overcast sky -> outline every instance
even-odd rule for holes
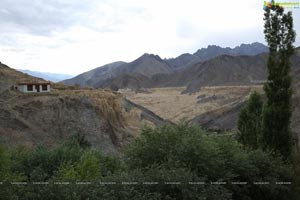
[[[207,0],[203,1],[199,0],[29,0],[0,0],[0,61],[14,68],[48,72],[65,73],[74,75],[111,62],[118,61],[130,62],[145,53],[152,53],[157,54],[164,58],[175,57],[186,52],[193,53],[198,49],[213,44],[225,47],[234,47],[243,43],[261,42],[265,44],[263,32],[263,0]],[[300,46],[300,9],[289,9],[293,12],[295,29],[298,33],[295,46]]]

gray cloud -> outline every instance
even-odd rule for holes
[[[2,32],[26,32],[31,34],[40,35],[49,35],[53,31],[65,29],[77,23],[80,23],[85,16],[88,11],[93,7],[95,1],[81,0],[67,0],[63,1],[59,0],[33,0],[29,1],[19,0],[1,0],[0,17],[0,24]]]
[[[0,11],[0,17],[1,35],[4,33],[28,33],[32,35],[38,35],[47,36],[56,31],[65,31],[74,25],[78,25],[82,27],[86,27],[94,30],[98,32],[112,32],[119,31],[126,21],[134,17],[140,17],[144,9],[140,7],[127,7],[126,3],[118,0],[37,0],[32,0],[28,1],[22,0],[1,0]]]

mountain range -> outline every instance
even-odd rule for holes
[[[166,59],[162,59],[157,55],[149,54],[145,54],[130,63],[118,62],[112,63],[92,70],[79,75],[71,79],[65,80],[62,82],[69,85],[78,84],[82,86],[90,86],[95,88],[108,87],[115,89],[122,88],[131,88],[135,89],[147,87],[179,86],[181,86],[189,84],[191,80],[196,78],[194,73],[192,76],[186,76],[183,74],[193,73],[193,68],[207,68],[207,65],[220,65],[221,60],[227,56],[227,58],[239,56],[252,56],[268,52],[268,48],[264,45],[259,43],[253,43],[251,44],[243,44],[234,48],[224,48],[212,45],[205,48],[200,49],[193,54],[182,54],[176,58]],[[199,65],[204,65],[203,67],[199,67]],[[260,77],[252,77],[256,79]],[[211,59],[217,59],[214,61]],[[236,80],[237,83],[240,80]]]

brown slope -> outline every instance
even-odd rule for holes
[[[175,58],[165,59],[165,60],[168,64],[170,66],[174,69],[177,70],[182,70],[188,67],[188,66],[192,66],[194,64],[198,63],[202,61],[198,56],[192,54],[186,53]]]
[[[42,93],[28,94],[8,89],[0,94],[0,141],[9,144],[21,144],[31,146],[40,144],[50,146],[54,145],[73,134],[83,134],[93,147],[98,148],[105,152],[116,152],[125,144],[138,133],[143,124],[158,125],[168,123],[145,109],[134,105],[130,105],[120,94],[107,90],[80,89],[74,90],[61,85],[62,90],[57,89],[53,89],[51,93]],[[1,69],[3,82],[9,89],[11,83],[13,83],[25,75],[6,66]],[[24,77],[34,80],[34,77],[26,76]]]
[[[73,78],[62,81],[65,84],[69,85],[73,85],[77,84],[81,86],[89,86],[94,87],[98,82],[102,82],[108,79],[109,78],[114,77],[117,70],[117,68],[121,67],[123,65],[127,63],[123,62],[119,61],[120,62],[116,62],[105,65],[101,67],[96,68],[87,72],[81,74]]]
[[[197,64],[183,72],[180,78],[187,82],[187,92],[194,92],[205,86],[214,86],[237,85],[245,85],[254,84],[265,79],[266,75],[265,59],[266,55],[262,54],[255,56],[236,56],[236,57],[224,55],[208,61],[201,63]]]
[[[24,73],[18,71],[11,68],[4,64],[0,62],[0,93],[1,93],[7,89],[8,89],[13,85],[17,83],[18,81],[23,80],[36,81],[40,81],[44,79],[34,77]]]
[[[57,91],[50,94],[24,94],[12,91],[4,98],[0,99],[0,129],[1,141],[10,144],[22,144],[32,146],[40,144],[48,146],[52,146],[69,137],[73,134],[79,134],[84,135],[94,148],[98,148],[105,152],[116,152],[133,137],[137,134],[143,124],[160,125],[166,122],[154,115],[147,113],[140,108],[132,105],[129,106],[127,101],[125,101],[121,95],[115,94],[109,91],[99,90],[79,90],[75,91],[67,90],[62,91]],[[142,116],[148,116],[146,119]]]
[[[124,73],[129,73],[140,74],[145,76],[150,77],[156,74],[169,74],[173,72],[173,71],[168,64],[163,61],[158,55],[148,54],[144,54],[144,55],[132,62],[127,64],[122,71]]]
[[[133,74],[125,73],[118,76],[107,80],[98,85],[98,87],[106,88],[106,87],[110,88],[115,91],[121,88],[129,88],[134,89],[136,90],[140,88],[144,88],[148,86],[151,80],[149,77],[139,74]]]
[[[99,81],[95,86],[96,88],[101,87],[108,87],[117,89],[120,88],[130,88],[135,89],[143,87],[149,87],[153,86],[152,78],[161,75],[168,75],[173,72],[171,68],[158,56],[150,54],[145,54],[133,62],[124,65],[116,70],[114,76],[104,81]]]

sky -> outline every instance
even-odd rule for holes
[[[76,0],[0,0],[0,61],[15,69],[27,69],[37,71],[68,74],[75,75],[112,62],[119,61],[131,62],[145,53],[157,54],[164,58],[176,57],[183,53],[194,53],[197,49],[204,48],[210,45],[218,45],[222,47],[234,47],[244,43],[260,42],[265,44],[263,32],[263,0],[204,0]],[[295,29],[298,33],[295,46],[300,46],[300,9],[288,9],[293,12]]]

